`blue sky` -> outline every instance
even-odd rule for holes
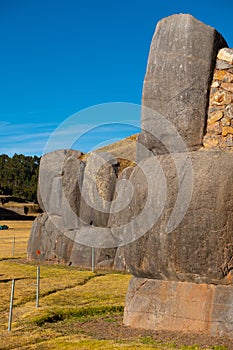
[[[233,8],[231,0],[206,0],[162,0],[52,0],[0,0],[0,134],[1,140],[0,153],[12,154],[17,153],[41,155],[47,142],[54,130],[70,116],[78,112],[77,122],[72,131],[78,133],[89,125],[101,123],[109,124],[105,129],[102,125],[99,130],[82,139],[76,146],[86,151],[98,144],[118,139],[138,131],[139,119],[138,113],[129,116],[111,115],[103,121],[96,116],[94,123],[91,114],[83,116],[79,111],[98,104],[113,102],[123,102],[131,104],[140,104],[141,100],[142,86],[151,39],[157,22],[162,18],[175,13],[189,13],[205,23],[217,29],[227,40],[229,47],[233,46],[232,18]],[[124,125],[125,121],[129,123],[128,127]],[[115,127],[108,127],[113,122]]]

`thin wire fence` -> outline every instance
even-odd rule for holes
[[[27,256],[27,250],[28,238],[24,237],[26,238],[18,237],[13,235],[1,234],[0,237],[0,259],[6,258],[23,257]]]

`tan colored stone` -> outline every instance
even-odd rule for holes
[[[228,148],[228,149],[233,147],[233,137],[232,135],[228,135],[224,137],[222,137],[220,138],[219,145],[220,148]]]
[[[232,93],[233,93],[233,84],[232,83],[224,82],[222,84],[221,82],[221,87],[226,90]]]
[[[231,135],[227,135],[226,139],[226,143],[228,147],[233,147],[233,136]]]
[[[210,103],[214,105],[226,105],[231,103],[232,97],[231,93],[230,93],[227,91],[219,91],[217,92],[211,96],[211,100]]]
[[[215,137],[209,135],[205,135],[203,139],[203,145],[206,149],[207,148],[217,147],[219,143],[219,136]]]
[[[226,126],[230,126],[231,124],[231,119],[230,119],[226,117],[225,117],[221,119],[221,124],[223,127]]]
[[[220,85],[221,84],[217,81],[214,81],[211,86],[213,88],[218,88]]]
[[[226,73],[226,71],[224,70],[215,70],[214,75],[214,79],[223,81],[224,77]]]
[[[229,63],[233,64],[233,49],[225,48],[221,49],[220,49],[217,56],[218,59],[225,61]]]
[[[214,122],[216,123],[209,124],[207,129],[207,133],[218,135],[220,135],[222,133],[222,129],[220,123],[218,122]]]
[[[224,126],[222,129],[222,134],[223,136],[227,136],[229,134],[233,134],[233,127],[229,126]]]
[[[225,107],[224,114],[226,116],[230,119],[233,119],[233,105],[231,104],[229,105],[228,105]]]
[[[216,62],[216,69],[219,69],[220,70],[232,68],[232,65],[228,63],[225,61],[224,61],[217,59]]]
[[[223,114],[221,110],[218,110],[213,112],[209,115],[208,124],[213,124],[218,121],[222,118]]]
[[[159,331],[188,332],[203,333],[214,336],[220,336],[233,337],[232,319],[233,307],[233,286],[223,286],[211,284],[197,284],[193,283],[164,281],[142,278],[133,277],[130,281],[126,298],[123,323],[127,326]]]
[[[224,81],[225,82],[229,82],[229,83],[233,81],[233,74],[232,74],[226,70],[215,70],[214,77],[213,79],[216,80]],[[217,87],[216,85],[215,87]]]

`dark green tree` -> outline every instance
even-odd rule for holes
[[[1,154],[0,157],[0,194],[5,195],[11,195],[23,198],[27,200],[36,202],[38,176],[40,157],[34,156],[27,156],[20,154],[14,154],[13,158],[5,154]]]

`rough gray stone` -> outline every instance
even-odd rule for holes
[[[223,70],[233,68],[231,64],[230,64],[225,61],[224,61],[217,59],[216,62],[216,69],[221,70]]]
[[[186,144],[189,150],[197,149],[201,147],[206,123],[206,116],[208,101],[208,93],[213,73],[216,56],[219,49],[228,45],[222,36],[214,29],[200,22],[190,15],[184,14],[179,14],[162,19],[157,25],[155,33],[152,40],[145,79],[144,82],[142,103],[144,107],[150,108],[160,114],[174,125]],[[163,145],[170,137],[172,146],[172,139],[167,130],[159,131],[162,126],[161,123],[158,124],[156,115],[152,116],[142,109],[142,130],[146,130],[139,135],[138,141],[157,154],[166,153],[168,152]],[[139,149],[138,160],[147,157]],[[155,139],[154,135],[159,135],[159,139]]]
[[[117,248],[114,260],[113,269],[116,270],[120,271],[124,271],[128,270],[127,263],[126,265],[125,252],[125,247],[123,246],[121,246]]]
[[[58,150],[43,155],[40,162],[39,174],[38,187],[38,192],[37,196],[38,198],[38,202],[42,210],[45,212],[57,213],[60,214],[60,210],[62,198],[61,199],[62,191],[62,178],[64,169],[63,168],[67,171],[66,161],[72,157],[78,160],[82,153],[80,151],[68,150]],[[74,173],[72,177],[77,176]],[[56,196],[52,199],[51,196]]]
[[[126,263],[130,270],[135,276],[159,279],[186,281],[200,283],[218,283],[223,284],[232,283],[229,273],[233,267],[233,243],[232,239],[233,225],[233,214],[232,210],[233,204],[233,184],[232,180],[233,158],[231,152],[211,151],[195,151],[188,154],[191,159],[193,170],[193,181],[187,177],[186,163],[180,163],[181,169],[181,178],[177,178],[177,170],[173,159],[182,160],[183,154],[164,155],[158,156],[167,183],[167,194],[162,214],[157,221],[152,216],[161,202],[160,194],[153,189],[157,186],[158,178],[152,174],[154,183],[149,183],[149,187],[147,186],[142,173],[137,167],[130,177],[136,192],[131,205],[131,215],[128,219],[131,223],[132,232],[128,234],[139,238],[125,247],[125,253]],[[152,211],[149,207],[140,219],[140,215],[147,200],[148,193],[153,193],[151,201],[157,196],[158,201],[151,202]],[[147,164],[149,175],[152,171],[153,157],[143,160],[142,165]],[[185,197],[189,189],[191,180],[192,191],[190,204]],[[170,232],[169,229],[177,219],[180,214],[182,214],[178,221],[179,225]],[[179,197],[179,204],[174,213],[175,203]],[[149,221],[154,225],[151,229],[147,230]],[[137,215],[139,221],[133,224]],[[187,200],[187,212],[184,205]],[[147,233],[140,237],[143,231]],[[183,192],[183,196],[179,195]]]
[[[74,266],[85,267],[92,267],[92,248],[78,243],[75,240],[75,236],[76,232],[69,231],[69,234],[65,234],[62,217],[51,215],[44,213],[37,217],[33,224],[28,244],[28,258],[40,261],[50,261],[67,264]],[[113,265],[114,259],[116,252],[116,248],[109,249],[103,248],[97,249],[95,247],[94,260],[95,267],[102,268],[111,268]],[[39,257],[36,250],[40,250],[41,254]],[[60,227],[60,232],[58,229]]]
[[[87,246],[75,243],[73,246],[73,247],[70,258],[70,262],[72,266],[86,267],[90,267],[92,264],[92,248]]]
[[[82,197],[80,205],[80,218],[84,225],[89,225],[101,227],[107,227],[111,203],[112,199],[114,195],[116,180],[117,177],[114,169],[114,165],[117,165],[118,162],[114,159],[110,160],[112,158],[106,153],[96,153],[92,152],[88,158],[85,170],[84,175],[82,190]]]
[[[132,173],[134,169],[134,167],[129,167],[125,169],[124,169],[117,179],[116,184],[114,196],[111,204],[111,208],[108,223],[108,227],[110,228],[119,227],[123,225],[128,222],[127,216],[128,218],[128,216],[126,212],[128,207],[126,204],[127,202],[126,197],[127,195],[127,200],[132,191],[131,187],[130,189],[129,187],[129,195],[127,189],[128,183],[124,182],[124,180],[129,180]]]
[[[28,255],[29,259],[51,260],[51,261],[62,262],[66,263],[69,262],[70,255],[74,242],[67,237],[63,233],[64,229],[62,219],[60,216],[48,215],[47,213],[43,213],[37,217],[33,224],[28,244]],[[38,249],[41,253],[40,257],[36,253]],[[61,228],[60,232],[57,227]]]

